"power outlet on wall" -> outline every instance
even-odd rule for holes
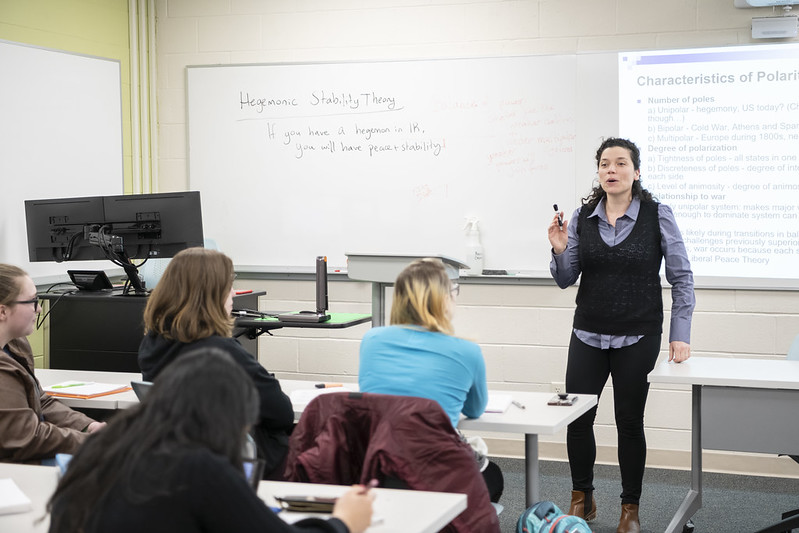
[[[565,387],[565,383],[563,382],[552,382],[551,387],[552,392],[557,393],[562,393],[566,392]]]

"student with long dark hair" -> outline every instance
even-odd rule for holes
[[[88,439],[74,456],[48,505],[51,516],[50,532],[55,533],[70,532],[124,532],[172,533],[250,531],[360,533],[371,523],[373,493],[357,485],[340,497],[329,520],[311,519],[288,525],[267,507],[248,483],[243,472],[242,447],[248,427],[257,421],[260,401],[257,391],[243,369],[224,351],[213,348],[203,348],[184,354],[161,373],[148,394],[140,404],[115,416],[105,430]]]
[[[201,347],[216,347],[228,353],[244,369],[255,385],[259,395],[259,417],[252,430],[260,458],[265,461],[264,477],[268,479],[281,479],[288,446],[288,436],[293,426],[294,414],[290,399],[282,390],[279,381],[262,366],[232,335],[233,320],[232,316],[234,271],[232,260],[222,252],[198,247],[183,250],[172,258],[157,285],[149,297],[144,314],[146,334],[139,347],[138,360],[144,380],[156,382],[161,372],[188,351]]]
[[[646,456],[644,412],[649,387],[647,376],[655,366],[660,350],[663,318],[662,290],[659,272],[664,260],[666,280],[671,284],[672,300],[668,352],[668,361],[682,362],[690,357],[690,333],[692,313],[695,304],[692,270],[680,232],[670,207],[656,201],[640,183],[640,156],[638,147],[627,139],[607,138],[596,151],[598,183],[569,220],[558,222],[563,213],[556,213],[547,228],[552,249],[551,273],[559,286],[564,289],[580,279],[566,371],[566,390],[571,393],[601,394],[609,375],[612,379],[618,442],[618,456],[622,485],[621,502],[622,508],[617,533],[636,533],[640,531],[639,507]],[[596,448],[593,426],[597,408],[594,407],[567,427],[567,445],[573,488],[569,513],[590,520],[596,517],[593,478]]]

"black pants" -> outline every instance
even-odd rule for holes
[[[646,335],[634,344],[623,348],[603,350],[586,345],[572,333],[569,349],[566,377],[566,392],[600,395],[609,375],[612,377],[615,416],[618,440],[618,457],[622,482],[621,503],[639,504],[646,458],[646,446],[643,417],[649,386],[647,375],[655,366],[660,350],[661,335]],[[567,447],[574,491],[593,491],[593,470],[596,458],[596,443],[593,428],[597,407],[594,407],[567,427]]]
[[[501,470],[497,464],[489,460],[488,466],[483,470],[482,475],[488,489],[490,500],[495,503],[499,502],[501,496],[504,491],[504,476]]]

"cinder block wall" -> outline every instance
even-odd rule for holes
[[[732,0],[394,0],[235,0],[231,1],[157,0],[157,33],[160,191],[187,189],[187,162],[185,65],[206,64],[468,57],[737,45],[751,42],[750,18],[771,15],[771,8],[735,9]],[[506,286],[463,283],[456,320],[457,334],[480,342],[487,362],[491,388],[547,390],[563,379],[575,291],[543,284]],[[782,358],[799,327],[799,291],[698,290],[692,345],[695,356]],[[286,329],[260,339],[263,364],[282,377],[305,377],[355,380],[359,340],[368,325],[329,333]],[[677,387],[657,387],[651,391],[646,420],[650,464],[687,469],[690,445],[690,391]],[[313,283],[293,280],[239,280],[238,285],[267,290],[262,309],[305,309],[313,303]],[[705,452],[706,469],[797,476],[797,470],[790,460],[760,455]],[[331,280],[330,305],[336,311],[370,312],[371,287],[364,283]],[[608,387],[600,406],[597,429],[601,461],[616,462],[615,430]],[[492,453],[523,455],[522,436],[489,435]],[[541,442],[542,456],[565,458],[564,434]]]

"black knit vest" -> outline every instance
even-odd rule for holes
[[[625,240],[611,247],[602,240],[598,226],[599,217],[587,217],[593,209],[582,208],[579,219],[578,232],[580,237],[579,250],[579,262],[581,270],[581,279],[576,301],[577,305],[573,324],[574,328],[600,334],[629,335],[661,334],[662,330],[663,314],[662,291],[659,272],[663,256],[657,203],[642,200],[638,217],[630,234]]]

